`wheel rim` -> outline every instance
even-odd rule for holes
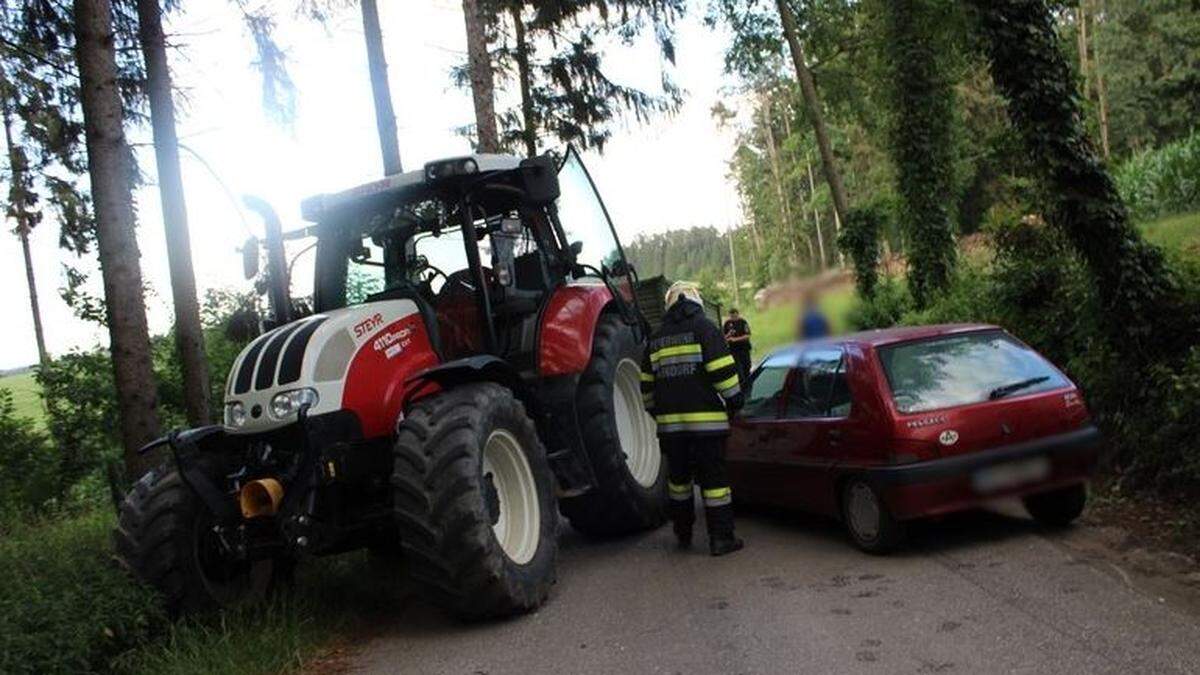
[[[495,538],[504,552],[514,563],[525,564],[532,559],[538,548],[540,533],[540,513],[536,482],[527,459],[517,439],[508,430],[498,429],[490,434],[485,444],[483,454],[483,473],[485,477],[490,476],[498,507],[498,513],[493,514],[496,519],[492,527]]]
[[[864,483],[856,482],[851,486],[848,496],[848,514],[850,526],[858,537],[865,541],[873,541],[878,537],[880,525],[881,513],[878,501],[872,489]]]
[[[614,380],[613,395],[613,407],[619,442],[632,476],[643,487],[651,487],[657,482],[662,462],[654,421],[645,410],[642,401],[640,381],[640,366],[636,361],[627,358],[619,362]]]

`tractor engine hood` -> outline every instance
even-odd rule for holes
[[[246,346],[234,362],[225,385],[224,424],[230,433],[239,434],[269,431],[296,422],[300,407],[308,406],[308,415],[324,414],[353,406],[354,399],[363,399],[363,382],[347,387],[351,367],[369,373],[369,377],[358,376],[356,380],[370,380],[366,385],[378,385],[385,376],[397,377],[437,364],[418,308],[412,300],[403,299],[374,302],[305,317],[265,333]]]

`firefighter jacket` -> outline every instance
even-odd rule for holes
[[[728,409],[735,410],[741,407],[743,400],[737,367],[717,326],[706,318],[700,305],[685,298],[678,301],[665,313],[662,326],[650,339],[641,367],[641,389],[645,408],[656,418],[658,435],[689,434],[727,434],[729,427]]]

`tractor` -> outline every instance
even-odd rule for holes
[[[267,216],[266,259],[274,327],[249,343],[234,362],[225,385],[223,424],[173,432],[145,448],[169,459],[139,479],[121,502],[115,538],[119,557],[138,578],[160,592],[169,611],[179,614],[253,600],[287,577],[303,558],[366,548],[378,555],[400,557],[418,589],[457,616],[474,620],[533,611],[544,602],[555,579],[560,515],[585,535],[610,536],[653,528],[664,522],[664,473],[653,419],[642,409],[639,362],[649,328],[637,302],[637,279],[579,154],[570,148],[561,156],[516,157],[482,154],[444,160],[340,193],[315,196],[301,204],[306,226],[285,234],[268,206],[252,205]],[[315,239],[313,294],[305,316],[290,298],[283,240]],[[258,247],[247,258],[248,275],[256,273]]]

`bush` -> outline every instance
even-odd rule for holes
[[[1128,160],[1115,171],[1114,178],[1120,193],[1134,220],[1147,220],[1189,211],[1200,209],[1200,131],[1195,131],[1188,137],[1156,149],[1147,151]]]
[[[46,435],[39,430],[33,420],[16,416],[12,395],[8,389],[0,389],[0,524],[41,508],[59,493],[54,453]]]
[[[109,534],[114,523],[111,513],[95,510],[76,516],[27,525],[0,538],[0,622],[0,673],[25,673],[90,672],[106,670],[111,659],[146,640],[153,633],[162,629],[166,621],[150,591],[131,582],[111,559]]]

